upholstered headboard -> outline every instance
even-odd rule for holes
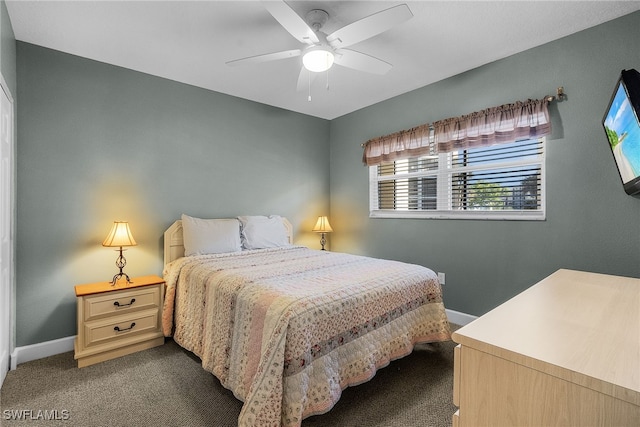
[[[164,233],[164,263],[165,265],[176,259],[184,256],[184,250],[182,220],[176,220]],[[293,228],[291,223],[286,218],[282,218],[284,226],[285,226],[289,243],[293,244]]]

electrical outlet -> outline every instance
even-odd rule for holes
[[[438,279],[441,285],[444,285],[445,283],[445,273],[439,272],[437,273]]]

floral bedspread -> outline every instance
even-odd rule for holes
[[[450,332],[442,300],[441,289],[434,272],[422,266],[352,255],[314,250],[298,246],[291,247],[181,258],[167,265],[164,273],[167,286],[163,316],[163,333],[201,358],[203,367],[212,373],[244,403],[238,422],[238,426],[299,426],[303,418],[328,411],[339,399],[343,388],[370,380],[378,368],[410,353],[416,343],[449,340]]]

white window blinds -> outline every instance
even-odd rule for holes
[[[537,138],[490,146],[462,149],[440,154],[418,156],[386,162],[370,167],[370,216],[375,217],[444,218],[495,219],[545,219],[544,178],[544,138]]]

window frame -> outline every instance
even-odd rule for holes
[[[473,220],[516,220],[537,221],[546,220],[546,146],[547,142],[545,136],[531,139],[541,141],[542,152],[538,158],[534,160],[519,159],[515,161],[507,161],[491,166],[500,169],[511,167],[535,165],[540,167],[540,208],[535,210],[455,210],[451,208],[452,204],[450,189],[452,185],[451,177],[455,174],[483,169],[483,166],[471,166],[455,169],[451,167],[451,153],[438,153],[438,167],[436,171],[429,171],[403,174],[401,179],[405,177],[437,177],[437,194],[447,194],[447,198],[437,197],[437,208],[429,210],[412,210],[378,209],[378,183],[384,181],[397,181],[396,175],[378,177],[378,165],[369,166],[369,218],[446,219]]]

